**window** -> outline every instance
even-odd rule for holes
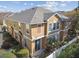
[[[35,49],[36,51],[40,49],[40,39],[39,39],[35,41]]]
[[[49,31],[53,30],[52,29],[52,24],[49,24]]]
[[[53,23],[49,24],[49,31],[50,31],[54,30],[59,29],[59,22],[55,22],[57,23]]]
[[[59,29],[59,22],[57,22],[57,29]]]
[[[54,23],[53,26],[53,30],[57,29],[56,28],[56,23]]]

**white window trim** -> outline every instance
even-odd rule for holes
[[[49,25],[48,28],[48,33],[55,32],[53,31],[58,31],[60,28],[60,22],[56,22],[55,29],[56,30],[53,30],[54,24],[55,23],[51,23],[52,25],[52,31],[49,31]],[[57,23],[59,23],[59,28],[57,30]]]

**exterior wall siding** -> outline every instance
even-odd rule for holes
[[[31,33],[32,39],[35,38],[39,37],[44,36],[44,24],[43,24],[39,27],[35,25],[32,25],[31,29]],[[40,29],[40,32],[37,30]]]
[[[31,28],[31,34],[33,42],[32,40],[31,45],[31,52],[32,50],[31,54],[34,55],[35,52],[38,52],[36,51],[35,50],[35,40],[39,40],[37,39],[33,40],[33,36],[35,38],[40,37],[42,38],[38,38],[40,39],[41,46],[40,49],[45,48],[46,48],[47,40],[45,35],[47,35],[47,24],[45,23],[43,24],[39,27],[35,25],[32,25]],[[41,29],[41,31],[39,33],[38,30],[40,27]],[[40,36],[45,36],[43,37]]]
[[[59,20],[60,19],[55,16],[53,16],[49,18],[47,22],[47,28],[48,26],[47,31],[47,35],[50,33],[48,32],[49,30],[48,31],[49,25],[49,24],[58,22]]]
[[[49,18],[48,21],[46,23],[41,24],[39,27],[37,24],[32,24],[29,26],[29,33],[28,33],[30,36],[29,38],[25,38],[25,37],[23,37],[23,42],[22,43],[26,42],[24,40],[26,40],[27,47],[29,50],[30,51],[30,55],[33,55],[36,51],[35,51],[35,40],[37,40],[38,37],[40,37],[40,39],[42,44],[41,44],[41,48],[46,48],[47,45],[47,38],[48,38],[48,28],[49,28],[49,25],[50,23],[54,23],[56,22],[59,21],[59,18],[55,16],[53,16]],[[23,35],[26,35],[27,32],[27,29],[26,29],[27,26],[26,26],[26,24],[23,23],[20,23],[20,27],[19,24],[18,24],[19,22],[12,21],[12,19],[9,20],[6,20],[6,24],[8,26],[8,31],[12,34],[13,37],[16,38],[16,34],[15,31],[12,30],[11,25],[14,29],[17,30],[18,32],[21,31]],[[60,24],[61,26],[60,26],[60,29],[64,29],[64,26],[63,23]],[[61,38],[60,39],[62,38],[63,32],[60,32],[60,34],[61,36],[60,36]],[[18,40],[21,38],[19,37],[19,33],[17,35],[18,36]],[[13,32],[12,32],[13,31]],[[13,34],[12,33],[13,33]],[[42,37],[43,36],[43,37]]]

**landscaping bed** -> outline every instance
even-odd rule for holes
[[[62,41],[53,39],[51,38],[49,38],[48,41],[48,43],[47,47],[41,55],[40,58],[44,58],[48,56],[52,53],[54,52],[52,51],[54,51],[68,43],[68,42],[72,40],[68,40],[68,38],[66,38],[63,40]]]
[[[58,57],[59,58],[79,58],[79,50],[78,52],[79,48],[79,40],[77,40],[77,41],[68,46],[67,48],[62,51]]]

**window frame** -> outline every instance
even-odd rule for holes
[[[40,43],[41,45],[41,40],[39,39],[37,40],[35,40],[35,51],[36,51],[40,50],[41,46]]]

